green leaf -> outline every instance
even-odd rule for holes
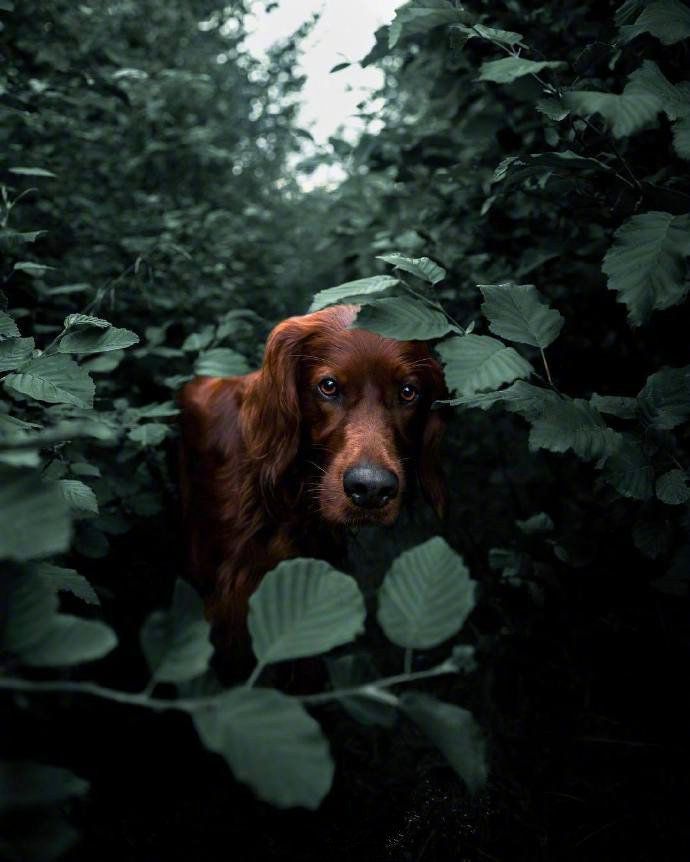
[[[690,502],[690,485],[688,484],[689,478],[685,470],[678,469],[674,469],[657,478],[656,487],[656,495],[663,502],[669,505],[679,505]]]
[[[486,747],[481,730],[471,713],[459,707],[438,700],[422,693],[410,692],[402,695],[400,701],[403,710],[424,732],[445,756],[452,767],[463,780],[470,791],[475,792],[485,784],[487,777]]]
[[[26,338],[17,337],[19,338],[7,338],[0,341],[0,372],[5,371],[13,370],[25,362],[31,357],[34,347],[34,339],[30,337]]]
[[[74,570],[61,567],[45,562],[32,564],[31,571],[41,577],[48,586],[55,592],[69,592],[80,599],[91,605],[100,605],[100,601],[95,591],[86,578]]]
[[[569,91],[562,96],[563,103],[572,113],[586,117],[600,113],[606,125],[616,138],[629,136],[655,121],[658,113],[662,110],[662,105],[658,97],[652,93],[641,93],[634,85],[631,91],[626,88],[621,95],[591,91]]]
[[[329,74],[332,74],[350,67],[352,64],[349,62],[342,62],[335,65],[329,70]]]
[[[455,25],[470,38],[477,37],[494,43],[498,43],[510,47],[521,43],[523,38],[522,34],[516,32],[488,27],[478,23],[468,27],[461,25]]]
[[[30,261],[21,261],[15,263],[13,267],[13,271],[19,271],[24,272],[33,277],[40,277],[50,270],[55,268]]]
[[[444,279],[446,275],[446,270],[427,257],[415,258],[410,258],[397,253],[389,253],[391,254],[378,255],[377,258],[386,262],[401,270],[405,271],[433,285]]]
[[[59,342],[57,351],[65,353],[90,354],[123,349],[139,342],[139,336],[128,330],[108,326],[108,328],[99,330],[94,328],[73,329],[65,334]]]
[[[0,310],[0,339],[11,337],[18,337],[20,333],[14,320],[10,315],[5,312]]]
[[[10,173],[13,173],[17,175],[35,176],[42,177],[50,177],[55,178],[57,175],[50,171],[39,167],[24,167],[17,166],[8,169]]]
[[[51,805],[65,801],[71,797],[83,795],[88,790],[89,784],[69,771],[61,768],[31,762],[13,760],[0,762],[0,813],[4,814],[13,808],[32,808]],[[0,1],[0,9],[4,8]]]
[[[636,398],[617,396],[601,396],[597,394],[593,394],[590,398],[590,402],[594,408],[600,412],[616,416],[625,419],[631,419],[636,417],[638,409],[638,403]]]
[[[537,74],[545,69],[552,69],[564,67],[565,63],[561,61],[534,61],[514,56],[483,62],[478,80],[489,81],[499,83],[510,83],[519,78],[531,74]]]
[[[654,470],[649,458],[644,451],[638,440],[630,435],[625,435],[618,447],[606,461],[603,475],[605,480],[617,490],[624,497],[641,500],[647,500],[653,495],[654,485]]]
[[[39,401],[70,404],[84,408],[92,408],[95,388],[93,382],[86,371],[79,367],[73,360],[63,355],[48,355],[44,354],[21,366],[17,373],[9,375],[4,382],[6,388]]]
[[[62,479],[57,483],[66,502],[74,513],[85,513],[97,515],[99,511],[97,499],[95,494],[89,486],[79,480],[67,479]]]
[[[690,216],[676,216],[663,212],[648,212],[633,216],[615,232],[613,244],[605,256],[602,268],[608,279],[608,288],[619,293],[619,300],[627,306],[629,319],[635,326],[645,322],[653,310],[668,308],[679,303],[688,293],[690,285],[686,277],[686,259],[690,253]]]
[[[446,0],[412,0],[397,9],[395,18],[389,27],[388,44],[389,48],[394,48],[404,31],[406,35],[425,32],[438,26],[461,23],[459,11],[451,6]]]
[[[313,312],[334,304],[346,304],[351,303],[360,304],[367,301],[373,296],[382,295],[400,284],[400,280],[384,274],[352,281],[320,291],[315,295],[308,311]]]
[[[143,446],[158,446],[170,433],[170,429],[165,425],[161,423],[147,423],[130,430],[127,435],[129,439]]]
[[[629,82],[624,92],[646,94],[651,94],[657,98],[660,104],[660,109],[664,111],[671,121],[690,114],[690,100],[688,96],[687,86],[671,84],[653,61],[645,60],[629,77]]]
[[[204,617],[203,603],[193,587],[179,578],[176,582],[171,608],[166,611],[156,611],[149,616],[140,632],[143,651],[154,679],[158,681],[180,683],[198,676],[207,670],[209,660],[213,652],[213,647],[209,640],[210,626]]]
[[[93,316],[75,313],[77,314],[69,314],[64,320],[63,327],[67,329],[72,327],[89,326],[102,329],[110,328],[111,324],[106,320]]]
[[[0,559],[28,560],[63,551],[68,548],[70,539],[70,526],[69,509],[58,487],[42,483],[35,472],[28,470],[18,470],[0,465]]]
[[[389,639],[404,648],[425,649],[438,645],[454,635],[461,629],[475,604],[475,582],[471,579],[462,557],[452,550],[441,537],[436,537],[401,554],[393,563],[380,588],[377,619]]]
[[[207,326],[201,331],[190,334],[185,340],[182,345],[183,351],[193,352],[205,349],[210,345],[214,338],[215,331],[213,326]]]
[[[327,743],[318,724],[297,701],[273,689],[256,689],[243,687],[233,689],[214,700],[211,705],[194,711],[193,720],[202,741],[207,748],[223,756],[236,777],[251,787],[260,798],[282,808],[298,806],[316,810],[332,785],[334,766]]]
[[[245,357],[239,353],[229,348],[217,348],[201,353],[197,359],[194,368],[194,373],[199,376],[224,377],[240,376],[248,373],[250,369]]]
[[[519,355],[514,349],[491,337],[471,334],[452,338],[441,343],[437,349],[445,368],[445,376],[449,389],[463,395],[472,395],[479,391],[497,389],[505,383],[509,383],[520,377],[529,377],[533,370],[529,362]]]
[[[354,327],[373,331],[383,336],[399,340],[427,340],[441,337],[455,328],[444,313],[408,296],[398,296],[372,301],[363,307],[358,314]]]
[[[541,512],[525,520],[517,520],[516,524],[521,531],[527,535],[532,535],[550,532],[554,529],[554,522],[547,513]]]
[[[648,424],[658,429],[665,430],[670,430],[684,423],[690,416],[690,365],[679,368],[664,368],[648,377],[645,385],[638,395],[638,401],[642,418]]]
[[[558,336],[564,323],[564,319],[558,311],[551,309],[545,304],[533,285],[519,285],[508,283],[496,285],[479,285],[485,300],[481,309],[490,322],[490,330],[505,339],[526,344],[543,349],[550,345]]]
[[[690,116],[681,119],[673,125],[673,145],[677,155],[682,158],[690,160]]]
[[[267,574],[249,601],[248,625],[255,654],[260,663],[264,664],[321,653],[339,645],[350,642],[363,630],[365,614],[363,598],[354,579],[333,569],[326,562],[308,559],[295,559],[282,562]]]
[[[658,0],[647,5],[633,24],[620,26],[620,33],[621,41],[628,42],[643,33],[650,33],[665,45],[674,44],[690,36],[690,9],[683,3],[673,0]]]
[[[535,450],[541,448],[560,453],[571,450],[583,460],[602,459],[616,451],[621,441],[621,435],[607,427],[602,417],[587,401],[580,399],[560,398],[550,403],[538,418],[534,419],[529,439],[530,449]]]

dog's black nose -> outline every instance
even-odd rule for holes
[[[345,473],[343,479],[343,486],[346,494],[356,506],[368,509],[380,508],[384,506],[397,495],[399,486],[398,478],[394,473],[381,467],[369,464],[361,464],[350,468]]]

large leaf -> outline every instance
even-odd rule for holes
[[[0,309],[0,339],[10,337],[19,337],[20,333],[14,320],[11,316]]]
[[[193,588],[183,580],[177,579],[171,607],[166,611],[155,611],[147,619],[141,631],[142,648],[153,676],[158,681],[179,683],[201,675],[206,669],[214,648],[209,641],[210,627],[203,614],[203,602]]]
[[[67,332],[58,343],[58,352],[65,353],[90,354],[123,349],[139,342],[139,336],[129,330],[112,327],[100,329],[95,327],[74,328]]]
[[[18,656],[23,664],[34,666],[56,667],[77,664],[102,657],[113,649],[117,642],[114,632],[103,623],[93,620],[86,620],[70,615],[56,613],[57,603],[56,592],[43,576],[34,571],[15,578],[10,588],[8,621],[3,638],[4,646],[9,652]]]
[[[533,285],[519,285],[509,283],[496,285],[479,285],[485,299],[481,309],[490,322],[490,330],[501,337],[543,349],[553,342],[560,333],[564,320],[558,311],[552,309],[546,306]]]
[[[568,91],[562,97],[563,104],[573,113],[587,117],[596,114],[600,114],[606,125],[616,138],[629,136],[655,121],[658,112],[662,110],[662,104],[658,97],[652,92],[641,93],[634,85],[631,89],[625,88],[621,95],[592,91]]]
[[[62,493],[72,512],[76,514],[98,514],[99,509],[96,496],[92,489],[82,481],[73,479],[64,479],[58,481],[58,485]]]
[[[89,315],[75,313],[67,316],[64,320],[63,326],[66,330],[72,327],[80,327],[85,326],[94,327],[100,329],[105,329],[111,327],[111,325],[107,320]]]
[[[451,704],[445,703],[422,693],[410,692],[402,695],[400,699],[401,707],[408,716],[417,723],[433,743],[439,748],[453,768],[463,780],[472,793],[484,785],[487,777],[486,746],[481,730],[471,713],[466,710]]]
[[[70,526],[69,509],[58,486],[43,483],[34,471],[17,470],[0,465],[0,559],[28,560],[67,550],[70,539]]]
[[[378,621],[389,639],[405,648],[425,649],[435,646],[451,637],[461,629],[474,606],[476,584],[470,577],[462,558],[448,546],[441,537],[436,537],[400,555],[395,561],[386,576],[379,592]]]
[[[686,259],[690,253],[690,216],[676,216],[663,212],[648,212],[633,216],[616,231],[613,244],[605,256],[602,268],[608,279],[608,288],[619,293],[619,301],[626,304],[631,322],[635,325],[645,322],[653,310],[667,308],[680,302],[688,292],[690,284],[686,277],[687,266]]]
[[[0,340],[0,372],[13,370],[17,368],[25,362],[30,359],[34,348],[34,340],[31,336],[27,338],[15,337]]]
[[[297,701],[273,689],[256,689],[243,687],[231,690],[214,700],[210,705],[193,712],[194,723],[205,746],[223,756],[237,778],[252,787],[259,797],[281,808],[299,806],[316,809],[330,788],[333,779],[334,767],[327,742],[319,726]]]
[[[564,67],[565,63],[561,61],[534,61],[515,56],[483,62],[478,80],[489,81],[499,83],[510,83],[519,78],[531,74],[537,74],[545,69],[552,69]]]
[[[92,408],[95,388],[89,374],[66,355],[42,355],[21,366],[17,372],[8,376],[4,382],[6,388],[37,400],[52,403],[65,403],[84,408]]]
[[[282,562],[265,576],[259,587],[250,599],[248,623],[254,651],[260,663],[264,664],[321,653],[352,640],[363,630],[365,611],[362,595],[354,579],[335,570],[323,561],[307,559],[295,559]]]
[[[313,312],[334,304],[360,303],[368,301],[372,297],[382,295],[400,284],[399,279],[384,275],[360,279],[322,290],[314,296],[309,311]]]
[[[426,340],[439,338],[455,328],[443,312],[439,311],[420,301],[405,295],[376,300],[364,306],[358,314],[354,327],[371,330],[383,336],[400,340]]]
[[[464,336],[451,338],[438,345],[438,351],[445,367],[445,376],[449,388],[461,395],[470,395],[483,390],[497,389],[502,385],[523,377],[529,377],[533,370],[529,362],[519,355],[514,349],[491,337],[471,334]]]
[[[461,19],[459,10],[453,7],[445,0],[412,0],[397,9],[395,18],[389,27],[388,42],[389,48],[393,48],[397,43],[403,32],[407,34],[425,32],[438,26],[460,23]]]
[[[68,592],[89,604],[96,605],[101,604],[98,596],[86,578],[74,570],[61,567],[44,562],[31,565],[31,570],[41,577],[48,586],[55,592]]]
[[[169,435],[170,429],[165,424],[159,423],[145,423],[130,430],[127,435],[129,439],[143,446],[157,446]]]
[[[199,354],[194,367],[195,374],[200,376],[221,377],[229,377],[247,374],[251,370],[244,356],[230,348],[215,348]]]
[[[446,274],[445,270],[427,257],[415,258],[410,258],[397,253],[376,256],[380,259],[433,285],[444,279]]]
[[[690,10],[687,5],[676,0],[657,0],[646,6],[633,24],[624,25],[620,27],[620,37],[623,42],[627,42],[643,33],[649,33],[654,36],[665,45],[674,44],[690,36]]]
[[[602,459],[616,451],[621,441],[621,435],[607,427],[602,417],[587,401],[579,399],[560,398],[549,403],[538,418],[533,419],[529,442],[530,448],[534,450],[541,448],[561,453],[571,449],[583,460]]]
[[[674,121],[680,117],[690,115],[690,100],[688,96],[687,82],[675,85],[668,81],[655,63],[649,60],[644,60],[641,66],[631,74],[625,92],[631,93],[652,94],[659,100],[660,107],[667,115],[670,120]]]
[[[689,477],[686,471],[679,469],[674,469],[659,477],[656,483],[656,495],[663,502],[669,505],[679,505],[690,502],[690,492]]]
[[[603,475],[605,480],[610,484],[624,497],[641,500],[647,500],[653,495],[654,487],[654,470],[649,458],[638,440],[630,435],[625,435],[620,444],[606,462]]]
[[[654,427],[663,430],[670,430],[682,424],[690,418],[690,365],[679,368],[664,368],[649,376],[643,388],[638,395],[638,403],[643,420]]]

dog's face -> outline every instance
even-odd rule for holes
[[[431,410],[432,402],[447,395],[441,369],[424,342],[395,340],[353,327],[358,309],[353,306],[339,306],[280,323],[269,338],[264,366],[280,407],[285,468],[288,462],[300,472],[321,518],[332,524],[351,526],[372,523],[391,525],[399,514],[402,496],[409,478],[416,472],[426,497],[439,513],[444,509],[445,489],[438,461],[438,446],[445,424],[441,413]]]

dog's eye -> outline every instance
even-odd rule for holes
[[[339,387],[335,379],[331,377],[326,377],[319,382],[318,385],[319,392],[326,398],[334,398],[339,392]]]
[[[419,392],[416,387],[410,384],[405,384],[401,386],[399,393],[400,400],[405,403],[411,403],[417,400],[419,396]]]

